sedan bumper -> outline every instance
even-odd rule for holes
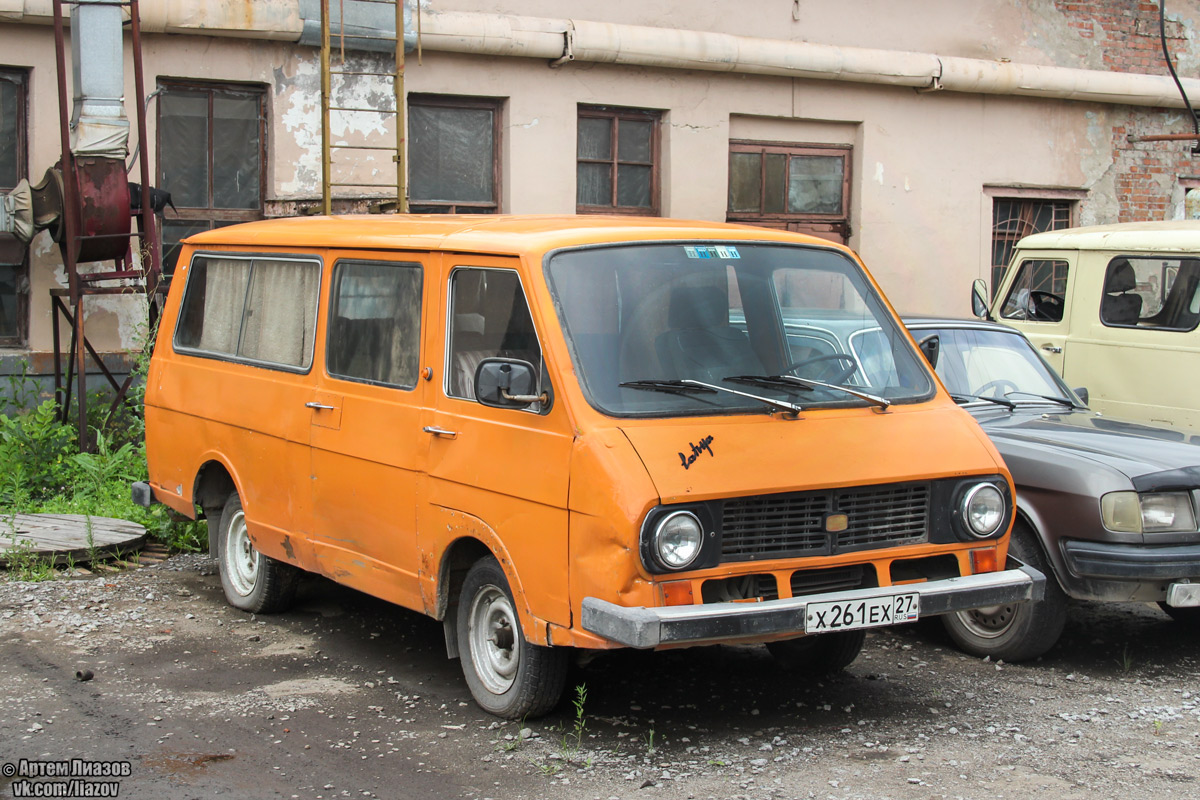
[[[1089,578],[1130,581],[1165,580],[1184,578],[1200,578],[1200,544],[1151,546],[1068,540],[1061,543],[1067,566],[1073,574]]]
[[[1039,571],[1025,564],[1004,571],[897,586],[850,590],[754,603],[727,603],[657,607],[622,607],[591,596],[583,600],[581,625],[585,630],[629,647],[647,649],[668,645],[770,637],[781,634],[804,634],[808,604],[813,603],[857,601],[892,595],[901,592],[914,592],[920,596],[920,615],[924,617],[1010,603],[1038,601],[1043,597],[1046,577]]]

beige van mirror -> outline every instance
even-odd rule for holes
[[[971,299],[973,315],[979,318],[990,321],[989,305],[987,297],[987,283],[982,279],[977,279],[973,282]]]

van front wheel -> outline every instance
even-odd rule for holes
[[[236,608],[253,613],[272,613],[286,610],[293,602],[299,574],[296,568],[259,553],[249,537],[245,516],[239,496],[236,492],[229,496],[221,512],[218,533],[218,559],[221,582],[227,601]]]
[[[457,609],[457,630],[458,648],[466,681],[475,700],[485,711],[509,719],[540,716],[554,709],[562,695],[566,680],[567,651],[561,648],[542,647],[528,643],[523,633],[513,597],[503,570],[494,558],[487,557],[475,562],[465,577]]]

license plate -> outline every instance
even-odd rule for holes
[[[858,600],[808,603],[806,608],[805,633],[815,633],[883,626],[914,621],[919,618],[919,593],[905,593]]]

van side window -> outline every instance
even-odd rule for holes
[[[412,389],[417,381],[420,347],[420,330],[422,299],[422,271],[419,264],[357,261],[341,261],[335,266],[326,353],[328,374],[341,378]]]
[[[1200,320],[1200,258],[1144,258],[1119,256],[1111,260],[1106,268],[1099,316],[1103,324],[1110,327],[1126,327],[1135,326],[1178,331],[1192,331]]]
[[[484,358],[499,357],[518,359],[531,363],[540,373],[542,368],[540,349],[527,302],[516,273],[507,270],[460,268],[454,271],[451,278],[450,329],[447,394],[452,397],[473,399],[475,370]]]
[[[1005,319],[1060,322],[1063,317],[1069,265],[1067,261],[1053,260],[1031,260],[1022,261],[1001,310],[1001,317]]]
[[[321,267],[317,260],[241,257],[196,256],[192,262],[174,341],[176,348],[243,360],[307,370],[311,365]]]

